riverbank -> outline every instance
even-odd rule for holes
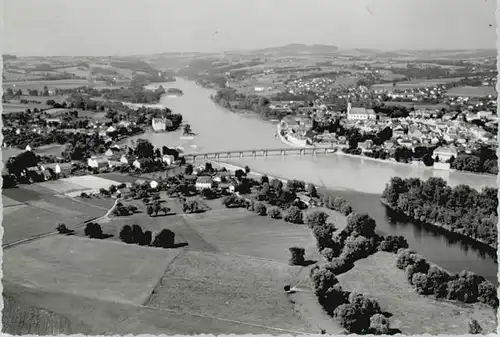
[[[471,237],[459,232],[454,231],[453,229],[446,225],[441,224],[437,223],[429,223],[416,218],[402,211],[396,209],[390,206],[388,202],[384,198],[380,198],[380,202],[392,212],[395,214],[401,215],[414,221],[422,225],[431,227],[436,228],[461,237],[465,239],[470,240],[483,245],[489,248],[494,252],[496,252],[497,248],[496,246],[493,246],[484,241],[479,238]]]

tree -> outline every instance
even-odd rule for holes
[[[68,229],[66,225],[62,223],[59,223],[56,228],[59,234],[70,234],[74,231]]]
[[[495,308],[498,307],[499,302],[498,304],[497,289],[491,283],[485,280],[478,285],[478,300],[483,303],[487,304]]]
[[[87,236],[90,238],[96,239],[100,239],[103,237],[103,233],[102,229],[100,225],[96,223],[91,222],[87,224],[84,231],[85,236]]]
[[[305,256],[305,249],[300,247],[291,247],[289,248],[291,255],[290,262],[289,260],[290,265],[303,265],[305,261],[304,254]]]
[[[473,319],[469,321],[468,326],[468,332],[471,334],[481,334],[483,330],[482,328],[476,319]]]
[[[425,165],[426,166],[431,167],[429,166],[433,166],[434,162],[434,161],[431,156],[430,154],[425,154],[422,159],[422,160]]]
[[[329,215],[322,211],[315,211],[308,214],[307,214],[306,218],[306,222],[310,228],[314,228],[317,226],[325,226]]]
[[[132,229],[130,225],[126,225],[124,226],[123,226],[119,234],[119,236],[122,242],[129,244],[134,243],[134,241],[132,233]]]
[[[295,180],[289,180],[287,183],[287,187],[290,191],[295,192],[303,191],[305,188],[305,183],[302,181],[297,180],[293,179]]]
[[[359,324],[360,318],[358,313],[356,309],[352,304],[348,303],[349,304],[342,304],[336,308],[334,312],[334,316],[339,322],[342,327],[351,333],[358,333],[358,334],[363,332],[363,327]]]
[[[148,205],[147,208],[147,213],[151,218],[152,214],[153,216],[154,210],[152,205]]]
[[[196,213],[202,210],[202,209],[197,200],[195,199],[188,199],[184,201],[183,206],[183,212],[188,213]]]
[[[192,130],[190,124],[186,124],[184,125],[183,134],[186,135],[190,135],[192,134]]]
[[[389,326],[389,322],[386,317],[381,314],[374,314],[370,319],[370,328],[369,326],[370,333],[377,335],[388,335],[390,331]]]
[[[308,184],[307,187],[307,193],[311,198],[315,198],[318,197],[318,193],[314,184]]]
[[[245,173],[248,175],[250,172],[250,167],[249,166],[245,166],[244,169]]]
[[[161,210],[161,206],[159,202],[155,202],[153,206],[155,215],[156,217]]]
[[[317,246],[320,251],[324,249],[325,248],[331,248],[335,246],[335,245],[332,239],[333,233],[334,233],[336,229],[333,224],[327,225],[326,224],[322,226],[317,226],[313,227],[313,234],[316,238]]]
[[[303,222],[303,214],[301,210],[297,207],[295,206],[291,206],[287,211],[285,216],[284,219],[287,223],[288,222],[296,224],[302,224]]]
[[[138,244],[141,246],[147,246],[151,245],[152,235],[151,231],[146,231],[140,236]]]
[[[154,147],[148,140],[144,139],[138,139],[136,145],[134,153],[140,158],[153,158],[154,156]]]
[[[375,234],[375,229],[376,225],[375,220],[370,217],[370,216],[366,214],[361,214],[353,213],[348,216],[347,226],[346,229],[349,233],[356,232],[360,235],[369,238],[373,237]]]
[[[205,188],[201,190],[201,196],[205,198],[206,199],[210,200],[215,198],[216,197],[216,193],[213,189],[207,188]]]
[[[143,231],[141,227],[139,225],[135,224],[133,225],[132,226],[132,235],[133,243],[139,244],[138,243],[140,242],[143,235]]]
[[[185,174],[188,175],[192,175],[194,170],[194,168],[192,164],[188,164],[185,169]]]
[[[154,247],[165,248],[170,248],[174,246],[175,238],[175,234],[171,231],[167,229],[163,229],[161,232],[156,235],[154,239],[153,244]]]
[[[238,180],[242,180],[242,179],[247,176],[246,175],[245,171],[244,171],[240,169],[239,169],[235,171],[235,176]]]

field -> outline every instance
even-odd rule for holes
[[[24,90],[33,89],[42,90],[44,86],[47,86],[49,90],[57,88],[64,89],[75,88],[87,85],[90,83],[86,80],[80,79],[74,79],[70,80],[50,80],[20,81],[3,83],[4,90],[8,88],[19,89]],[[95,84],[102,83],[99,82]]]
[[[135,245],[128,245],[108,241],[62,236],[51,236],[10,248],[4,252],[3,267],[5,280],[25,287],[36,288],[42,291],[68,293],[86,297],[114,302],[141,305],[148,299],[153,289],[169,265],[180,251],[172,250],[145,248]]]
[[[260,217],[244,209],[227,209],[222,205],[220,199],[207,202],[212,209],[208,214],[186,215],[186,220],[191,227],[203,237],[203,239],[215,247],[221,252],[267,259],[287,263],[290,256],[288,248],[295,245],[304,247],[309,257],[316,252],[315,242],[309,229],[304,225],[295,225],[287,223],[282,220],[274,220],[268,216]]]
[[[172,264],[147,304],[150,306],[190,312],[248,323],[285,329],[303,331],[303,324],[294,314],[292,305],[288,300],[282,289],[282,285],[288,280],[291,267],[285,264],[255,259],[203,252],[187,252],[177,258]]]
[[[456,77],[458,78],[453,78],[431,79],[428,80],[424,79],[411,81],[396,82],[396,88],[402,88],[406,89],[415,88],[419,88],[434,87],[439,85],[458,81],[463,78]],[[393,89],[393,83],[383,83],[379,84],[372,85],[372,89]]]
[[[468,333],[468,321],[473,318],[478,321],[486,333],[492,333],[496,331],[496,316],[492,309],[478,304],[473,305],[446,301],[438,301],[426,296],[417,295],[407,281],[405,272],[396,268],[396,255],[384,252],[378,252],[370,257],[357,261],[354,268],[346,273],[338,276],[341,286],[350,291],[359,291],[376,299],[380,303],[381,307],[394,315],[390,319],[392,328],[398,328],[406,334],[439,334],[460,335]]]
[[[403,106],[408,108],[412,108],[413,106],[416,110],[419,109],[424,109],[437,110],[448,107],[448,105],[444,104],[421,104],[417,102],[403,102],[391,101],[387,101],[383,103],[386,106]]]
[[[3,317],[3,326],[14,327],[14,330],[3,331],[13,335],[48,335],[71,334],[70,326],[70,322],[66,317],[52,313],[46,310],[23,304],[8,295],[3,297],[4,302]]]
[[[494,87],[485,86],[479,87],[463,86],[461,87],[457,87],[449,89],[445,95],[448,96],[459,96],[478,97],[482,97],[490,95],[496,97],[497,93]]]
[[[116,182],[101,178],[89,176],[90,177],[77,177],[52,181],[29,185],[3,191],[3,200],[9,208],[5,211],[2,224],[4,229],[3,243],[6,244],[47,233],[54,232],[57,223],[63,223],[70,227],[80,224],[87,220],[99,217],[105,214],[115,201],[111,199],[79,200],[72,199],[64,194],[74,192],[88,191],[97,188],[94,186],[108,186]]]

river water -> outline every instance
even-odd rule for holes
[[[497,265],[484,248],[474,243],[456,239],[454,235],[445,234],[404,221],[396,220],[379,201],[380,195],[389,179],[394,176],[427,179],[431,177],[442,177],[452,186],[466,184],[478,189],[487,186],[496,187],[496,177],[458,172],[449,172],[401,164],[375,161],[368,159],[333,154],[325,156],[280,156],[234,159],[227,161],[236,165],[248,165],[253,171],[262,172],[275,176],[303,180],[328,187],[346,198],[358,212],[367,213],[376,220],[378,231],[391,235],[403,235],[408,241],[410,248],[420,253],[430,260],[453,272],[469,270],[485,277],[497,284]],[[182,146],[185,152],[205,152],[225,150],[240,150],[274,148],[283,148],[288,147],[275,137],[276,125],[250,115],[235,114],[217,105],[209,99],[214,91],[197,86],[194,82],[177,79],[177,82],[164,83],[164,88],[175,87],[183,91],[185,95],[178,97],[163,97],[160,103],[181,114],[197,135],[194,140],[180,140],[181,131],[170,133],[148,133],[139,137],[148,139],[156,146]]]

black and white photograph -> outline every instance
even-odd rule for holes
[[[0,0],[2,164],[2,333],[10,335],[350,335],[485,335],[497,333],[498,287],[498,199],[497,34],[500,2],[485,0]]]

